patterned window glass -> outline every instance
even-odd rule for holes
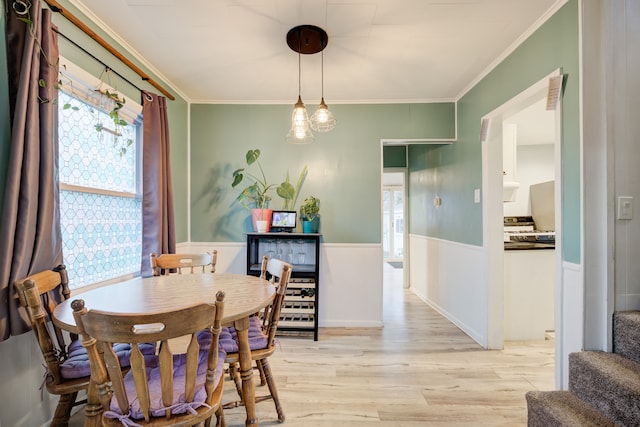
[[[138,171],[139,124],[114,126],[108,113],[93,105],[86,103],[74,95],[60,91],[58,100],[59,110],[59,157],[60,203],[64,261],[68,271],[71,289],[139,273],[141,260],[141,201]]]

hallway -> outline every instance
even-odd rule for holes
[[[554,389],[553,341],[519,343],[510,341],[504,351],[486,351],[453,325],[408,291],[401,288],[402,271],[384,263],[385,285],[384,328],[361,329],[341,328],[322,328],[317,343],[308,338],[279,337],[280,347],[270,361],[278,386],[280,398],[287,418],[284,425],[292,427],[342,427],[493,426],[526,426],[525,392],[532,389],[545,390]],[[256,405],[261,427],[279,425],[272,402],[268,401]],[[244,407],[225,411],[227,425],[231,427],[244,426]],[[235,387],[228,381],[225,393],[228,400],[235,399]],[[71,426],[81,426],[82,415],[77,413]],[[261,387],[257,387],[256,394],[262,394]]]
[[[554,388],[553,341],[519,343],[510,341],[504,351],[486,351],[409,291],[402,288],[402,271],[384,263],[385,284],[384,329],[321,329],[319,342],[298,338],[280,338],[282,348],[272,358],[271,364],[278,381],[280,398],[287,416],[285,426],[332,427],[338,425],[346,427],[375,426],[386,427],[441,426],[526,426],[525,392],[532,389],[546,390]],[[261,426],[278,425],[275,411],[271,402],[262,402],[257,407]],[[244,426],[241,408],[225,412],[228,426]]]

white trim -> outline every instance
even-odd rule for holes
[[[90,187],[68,184],[61,182],[59,184],[60,190],[63,190],[77,192],[93,194],[97,194],[109,196],[129,198],[135,198],[140,197],[138,194],[127,192],[116,191],[103,189],[95,187]]]
[[[489,120],[488,139],[482,143],[482,191],[485,196],[482,208],[483,218],[483,234],[486,268],[487,296],[488,348],[503,348],[504,336],[504,274],[502,221],[503,215],[502,188],[502,117],[519,106],[533,99],[543,98],[546,94],[550,78],[562,74],[562,69],[557,69],[486,115],[480,120]],[[556,279],[555,290],[556,357],[562,360],[568,356],[560,345],[563,335],[563,323],[565,294],[563,285],[562,258],[562,190],[561,173],[562,123],[561,108],[556,108],[555,123],[555,175],[556,235],[561,237],[556,239]],[[561,363],[556,366],[558,376],[562,367]]]
[[[336,100],[332,99],[330,105],[352,105],[363,104],[368,105],[405,104],[419,104],[442,103],[455,103],[460,98],[434,98],[430,99],[426,98],[414,99],[376,99]],[[289,101],[279,100],[225,100],[197,99],[192,99],[189,101],[198,104],[227,105],[294,105],[293,100]]]
[[[383,146],[401,145],[424,144],[428,144],[449,145],[454,143],[456,139],[430,139],[424,138],[426,139],[380,139]]]

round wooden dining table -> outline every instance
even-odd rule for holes
[[[77,333],[71,302],[76,299],[84,300],[86,308],[125,314],[145,314],[172,310],[204,302],[214,303],[218,291],[225,292],[223,323],[235,327],[239,341],[238,348],[243,394],[243,401],[247,415],[246,426],[259,426],[255,411],[255,388],[253,383],[252,366],[248,335],[249,317],[272,302],[275,295],[275,285],[264,279],[251,275],[222,273],[208,274],[180,274],[143,278],[137,278],[73,294],[71,298],[58,305],[53,314],[55,323],[60,327],[70,332]],[[85,412],[85,426],[99,426],[102,411],[95,388],[90,385]]]

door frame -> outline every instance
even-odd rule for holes
[[[408,263],[410,258],[408,255],[409,250],[408,241],[407,219],[408,211],[408,185],[407,187],[408,172],[407,168],[393,168],[383,168],[382,175],[383,173],[382,181],[381,194],[385,187],[384,182],[384,173],[400,173],[403,177],[402,189],[403,195],[403,222],[404,224],[402,236],[403,244],[403,255],[402,259],[403,265],[403,288],[409,288],[409,267]],[[382,216],[384,219],[384,208],[382,207]],[[382,237],[384,240],[384,233],[382,229]],[[383,258],[384,256],[384,250],[383,252]],[[382,261],[385,262],[384,258]]]
[[[485,254],[486,265],[487,301],[487,347],[491,349],[502,349],[504,344],[504,296],[503,221],[502,180],[502,117],[534,99],[539,99],[540,94],[547,93],[550,78],[562,74],[561,69],[557,69],[483,117],[481,125],[486,136],[482,141],[482,185],[484,197],[483,209],[483,250]],[[563,322],[562,265],[562,237],[561,227],[562,223],[561,140],[561,102],[558,102],[555,111],[555,175],[556,271],[555,296],[555,339],[556,361],[562,356],[562,328]],[[556,379],[561,365],[556,363]]]

